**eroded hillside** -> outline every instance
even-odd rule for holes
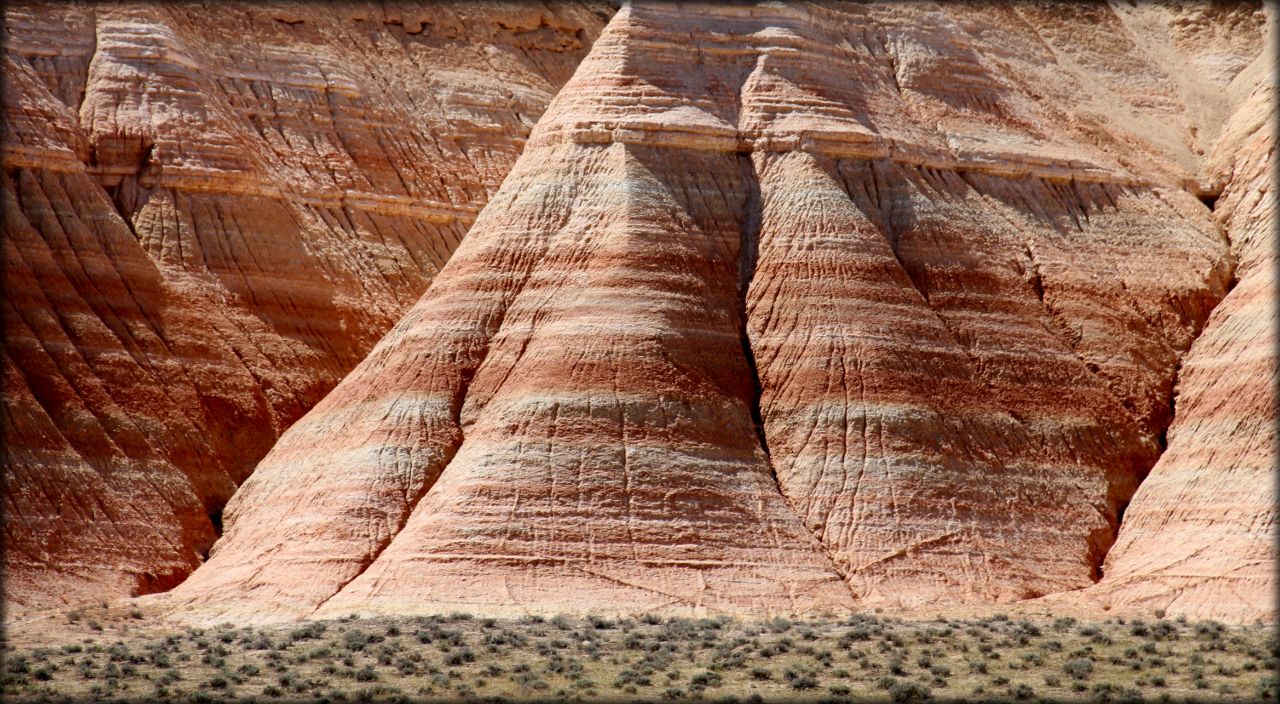
[[[1274,363],[1264,296],[1273,204],[1262,185],[1273,156],[1252,90],[1271,20],[1260,6],[1083,4],[632,4],[619,11],[533,131],[518,162],[428,292],[335,390],[284,435],[227,507],[227,532],[203,567],[166,600],[197,618],[275,619],[357,612],[657,610],[770,613],[1011,601],[1095,587],[1080,598],[1198,613],[1224,590],[1245,590],[1230,618],[1274,617],[1272,581],[1256,568],[1274,561],[1274,510],[1251,498],[1269,491],[1270,446],[1251,429],[1223,430],[1214,418],[1272,418],[1271,395],[1228,392],[1239,411],[1204,401],[1221,381],[1248,374],[1255,390]],[[1181,599],[1185,585],[1127,592],[1107,585],[1155,583],[1141,545],[1177,542],[1178,521],[1156,515],[1189,504],[1210,530],[1215,586]],[[1202,426],[1240,443],[1235,458],[1196,456]],[[1154,465],[1159,483],[1134,493]],[[1108,560],[1125,508],[1125,537]]]
[[[5,428],[5,597],[9,605],[41,606],[167,590],[198,565],[218,534],[221,508],[283,431],[330,390],[428,286],[514,163],[530,130],[597,36],[613,8],[587,3],[295,3],[8,3],[5,10]]]

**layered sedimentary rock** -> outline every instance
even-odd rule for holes
[[[1107,559],[1104,580],[1088,594],[1109,608],[1131,611],[1162,609],[1171,614],[1236,621],[1276,620],[1276,428],[1277,327],[1275,236],[1276,226],[1275,77],[1265,56],[1253,72],[1254,92],[1225,127],[1210,164],[1211,179],[1226,182],[1214,214],[1231,239],[1238,282],[1216,310],[1186,357],[1179,374],[1174,421],[1168,432],[1168,446],[1129,506],[1117,543]]]
[[[388,611],[411,611],[436,602],[519,609],[524,605],[627,604],[652,610],[673,606],[737,607],[765,612],[788,600],[804,608],[845,605],[849,598],[821,551],[777,493],[750,418],[751,381],[739,338],[737,259],[746,190],[739,156],[719,153],[672,154],[620,145],[587,148],[568,142],[521,161],[435,284],[358,369],[283,439],[228,508],[229,532],[205,567],[177,593],[244,616],[311,614],[345,585]]]
[[[1095,581],[1125,505],[1159,454],[1177,367],[1231,280],[1229,245],[1194,192],[1208,190],[1197,169],[1225,108],[1207,100],[1260,52],[1262,11],[1062,5],[629,4],[620,10],[535,129],[519,162],[428,292],[331,394],[284,435],[226,509],[227,532],[204,565],[168,599],[201,618],[269,618],[479,608],[492,612],[532,610],[808,612],[868,605],[1010,600],[1084,587]],[[1173,56],[1205,70],[1164,69]]]
[[[8,4],[5,11],[5,423],[5,597],[9,604],[38,606],[166,589],[193,570],[216,537],[221,507],[283,430],[332,388],[425,289],[516,160],[529,130],[587,50],[610,12],[608,6],[450,3],[104,4]]]

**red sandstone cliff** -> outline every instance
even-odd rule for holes
[[[1265,491],[1269,478],[1259,431],[1220,424],[1270,418],[1269,396],[1222,388],[1216,363],[1262,376],[1275,362],[1254,357],[1266,327],[1264,236],[1275,208],[1261,185],[1272,149],[1250,119],[1240,106],[1238,83],[1262,51],[1264,14],[1256,8],[1020,4],[719,6],[636,3],[621,9],[539,123],[517,164],[427,293],[337,388],[281,438],[226,509],[227,532],[205,565],[170,597],[201,615],[263,618],[480,608],[493,612],[572,609],[776,612],[1019,599],[1089,587],[1098,577],[1125,507],[1149,469],[1104,572],[1117,603],[1145,604],[1122,590],[1152,583],[1148,547],[1179,540],[1179,505],[1219,517],[1208,550],[1230,545],[1207,569],[1244,575],[1249,590],[1267,588],[1274,511],[1233,493]],[[1216,188],[1201,162],[1216,141],[1232,171],[1217,219],[1194,195]],[[1166,456],[1157,465],[1180,364],[1185,374]],[[1230,456],[1206,457],[1196,444],[1240,441]],[[1179,610],[1231,586],[1211,580]],[[1238,259],[1240,284],[1216,313]]]
[[[1247,621],[1259,618],[1274,621],[1280,611],[1276,602],[1276,401],[1274,381],[1277,377],[1276,231],[1275,74],[1268,71],[1273,52],[1261,57],[1251,74],[1253,92],[1224,128],[1210,166],[1226,185],[1215,206],[1215,217],[1231,239],[1237,284],[1217,308],[1182,363],[1168,446],[1129,506],[1116,545],[1108,555],[1103,581],[1089,592],[1110,608],[1151,610],[1157,608],[1194,617]]]
[[[301,3],[190,5],[176,3],[8,4],[5,11],[4,310],[5,598],[12,605],[48,605],[170,588],[198,564],[217,535],[213,519],[279,435],[345,375],[429,284],[514,163],[533,124],[590,46],[610,11],[607,6],[461,3]]]

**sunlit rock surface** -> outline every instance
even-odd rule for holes
[[[1215,205],[1215,216],[1231,240],[1237,284],[1217,308],[1184,360],[1179,374],[1174,421],[1168,432],[1168,446],[1127,509],[1118,541],[1108,557],[1103,581],[1089,592],[1110,608],[1149,611],[1156,609],[1192,617],[1244,621],[1276,619],[1276,423],[1277,327],[1276,234],[1275,76],[1258,63],[1253,93],[1225,127],[1211,164],[1225,186]]]
[[[199,564],[216,537],[220,509],[282,432],[336,384],[425,290],[512,166],[533,124],[588,50],[612,8],[578,3],[297,3],[286,4],[10,3],[5,8],[4,301],[5,597],[10,606],[44,606],[169,589]]]
[[[1159,457],[1171,419],[1170,452],[1200,432],[1192,399],[1170,408],[1180,365],[1209,379],[1218,352],[1200,336],[1206,325],[1249,328],[1223,342],[1247,357],[1267,328],[1216,309],[1236,275],[1248,283],[1247,231],[1274,210],[1244,184],[1268,149],[1218,132],[1248,97],[1239,85],[1263,51],[1264,12],[1256,7],[1051,4],[629,4],[618,12],[533,131],[516,166],[425,295],[340,385],[282,437],[226,508],[226,533],[205,565],[166,599],[188,617],[268,619],[472,608],[494,613],[565,610],[780,613],[1010,601],[1081,589],[1130,569],[1119,551],[1104,568],[1124,508]],[[1259,554],[1245,543],[1270,530],[1275,514],[1232,502],[1227,470],[1203,503],[1221,538],[1240,546],[1212,569],[1251,569]],[[1220,184],[1203,162],[1214,144],[1239,144],[1217,218],[1203,202]],[[1156,470],[1174,496],[1206,472],[1163,460]],[[1177,522],[1155,516],[1120,545],[1178,540],[1161,532]],[[1214,382],[1183,379],[1185,394],[1207,396]],[[1245,463],[1258,457],[1246,430],[1238,435]],[[1145,485],[1129,512],[1147,504]]]

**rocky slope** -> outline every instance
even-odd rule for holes
[[[1230,246],[1198,195],[1214,191],[1199,164],[1234,104],[1227,89],[1263,49],[1260,8],[1018,4],[744,5],[632,3],[622,7],[537,126],[515,168],[428,292],[339,386],[282,437],[226,509],[227,532],[205,565],[166,600],[198,618],[268,618],[480,608],[493,612],[536,610],[801,612],[861,606],[1006,601],[1083,588],[1095,582],[1129,498],[1160,455],[1177,369],[1232,279]]]
[[[1108,556],[1103,581],[1089,592],[1108,607],[1149,610],[1157,608],[1198,618],[1275,621],[1279,612],[1276,601],[1276,398],[1274,381],[1277,377],[1276,231],[1275,76],[1265,70],[1272,51],[1254,68],[1254,91],[1226,126],[1208,167],[1226,184],[1214,214],[1231,239],[1238,283],[1213,313],[1206,328],[1186,356],[1179,375],[1174,421],[1168,433],[1168,447],[1131,503],[1115,547]]]
[[[5,598],[9,605],[41,606],[169,588],[195,567],[216,537],[221,507],[279,435],[345,375],[428,285],[513,164],[532,126],[586,52],[612,8],[575,3],[456,3],[39,4],[9,3],[5,10],[4,326],[6,487],[5,496]]]

